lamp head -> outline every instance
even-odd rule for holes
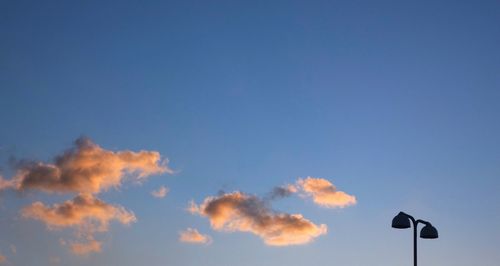
[[[405,214],[401,212],[393,218],[392,222],[392,226],[393,228],[402,229],[410,228],[411,225],[409,217]]]
[[[436,228],[429,223],[422,228],[420,233],[420,237],[426,239],[434,239],[438,238],[438,232]]]

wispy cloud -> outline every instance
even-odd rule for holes
[[[97,198],[90,194],[81,194],[76,197],[61,204],[55,204],[51,206],[47,206],[41,202],[36,202],[22,209],[20,214],[24,217],[42,221],[51,230],[55,230],[65,228],[71,228],[75,230],[75,234],[80,241],[69,244],[70,249],[76,254],[81,255],[93,252],[99,252],[101,249],[101,243],[93,238],[96,232],[107,232],[110,221],[116,221],[124,225],[128,225],[136,221],[135,215],[121,206],[115,205],[111,205]],[[66,244],[63,240],[61,243]]]
[[[321,178],[308,177],[304,179],[300,179],[295,183],[299,191],[303,192],[306,197],[311,197],[315,203],[321,206],[329,208],[335,208],[339,207],[342,208],[356,204],[357,201],[355,196],[351,195],[339,190],[329,181],[325,179]]]
[[[167,194],[169,191],[168,187],[162,186],[157,189],[158,190],[153,190],[151,193],[152,196],[158,198],[164,198]]]
[[[16,163],[17,172],[13,179],[10,180],[0,179],[0,188],[13,188],[19,190],[27,190],[31,189],[51,192],[98,193],[114,187],[119,187],[125,177],[130,177],[140,181],[149,175],[167,173],[173,173],[173,170],[167,166],[168,160],[162,160],[159,153],[155,151],[145,151],[133,152],[128,150],[115,152],[104,149],[87,138],[80,138],[75,141],[75,146],[71,149],[55,157],[53,163],[36,162],[23,160]]]
[[[208,197],[200,204],[191,201],[187,211],[208,218],[213,229],[220,231],[232,232],[236,231],[252,233],[260,237],[268,245],[277,246],[296,245],[309,243],[319,236],[327,233],[327,226],[323,224],[317,225],[305,218],[300,214],[290,214],[276,211],[271,208],[271,203],[275,200],[297,194],[303,198],[312,198],[315,203],[326,208],[346,207],[356,203],[355,197],[337,189],[330,181],[322,178],[307,177],[298,179],[295,183],[276,187],[262,198],[238,191],[227,193],[222,192],[215,196]]]
[[[282,213],[274,211],[267,205],[265,201],[255,196],[236,191],[231,193],[224,193],[217,196],[207,197],[202,204],[198,205],[192,202],[189,208],[190,213],[191,212],[208,218],[213,229],[221,231],[232,232],[236,231],[252,233],[260,237],[268,245],[277,246],[296,245],[309,243],[317,237],[327,233],[327,226],[323,224],[317,225],[306,219],[301,214],[292,214]]]
[[[296,186],[292,185],[288,184],[290,185],[281,186],[273,188],[273,189],[269,194],[267,198],[267,199],[271,200],[288,197],[289,196],[297,192],[297,190]]]
[[[16,187],[16,181],[12,179],[10,180],[8,180],[4,179],[0,174],[0,191],[7,189],[17,188]]]
[[[191,228],[187,228],[186,230],[180,232],[179,235],[179,241],[187,243],[196,244],[209,244],[212,242],[212,238],[208,235],[202,234],[196,229]]]
[[[101,251],[101,242],[94,239],[95,233],[108,231],[109,223],[113,221],[123,224],[128,225],[136,221],[135,215],[121,206],[109,204],[99,199],[95,195],[120,186],[126,180],[131,179],[140,182],[150,175],[174,172],[168,165],[168,159],[162,159],[159,153],[155,151],[112,151],[104,149],[87,138],[79,138],[74,142],[74,147],[60,154],[50,163],[22,160],[16,162],[16,173],[13,178],[7,180],[0,177],[0,190],[11,188],[19,191],[36,190],[51,193],[72,193],[76,195],[73,199],[50,206],[39,201],[35,202],[21,210],[22,217],[41,221],[51,230],[66,228],[74,230],[77,240],[68,242],[63,240],[62,243],[70,248],[74,253],[82,255],[88,253]],[[164,195],[169,191],[165,189],[158,190],[158,195]]]
[[[70,249],[74,254],[81,255],[86,255],[90,253],[97,253],[102,251],[101,247],[102,243],[92,238],[89,239],[81,242],[75,242],[70,244]]]
[[[99,231],[108,231],[109,222],[114,220],[123,224],[130,224],[136,221],[136,217],[133,213],[118,205],[111,205],[97,198],[90,194],[81,194],[72,199],[60,204],[55,204],[51,206],[47,206],[41,202],[35,202],[21,210],[22,217],[39,220],[45,223],[49,229],[58,229],[68,227],[82,228],[86,230]]]

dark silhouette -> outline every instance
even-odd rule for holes
[[[414,245],[414,266],[417,266],[417,226],[419,222],[425,224],[420,233],[420,237],[426,239],[434,239],[438,238],[438,234],[437,229],[433,227],[431,223],[420,219],[416,220],[412,216],[407,214],[403,212],[399,212],[399,214],[394,217],[392,221],[392,228],[402,229],[411,228],[410,219],[413,224],[414,232],[414,241],[413,239]]]

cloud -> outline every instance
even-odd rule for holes
[[[70,243],[69,246],[72,252],[79,255],[83,255],[92,252],[101,252],[101,243],[93,239],[96,232],[107,232],[110,221],[116,221],[124,225],[128,225],[136,221],[135,215],[121,206],[109,204],[95,197],[91,194],[81,194],[72,199],[60,204],[55,204],[51,206],[47,206],[41,202],[35,202],[21,210],[22,217],[42,221],[51,230],[66,228],[71,228],[75,230],[75,235],[80,239],[84,239],[85,241]],[[66,245],[65,241],[61,240],[62,244]]]
[[[20,190],[25,190],[34,189],[52,193],[57,192],[90,193],[95,194],[115,187],[119,187],[125,177],[132,177],[139,182],[149,175],[168,173],[174,173],[167,165],[168,161],[167,159],[162,160],[160,154],[155,151],[144,151],[135,152],[126,150],[117,152],[106,150],[102,148],[87,138],[80,138],[75,141],[75,146],[55,158],[53,163],[48,163],[28,161],[21,161],[17,162],[17,172],[13,179],[9,180],[0,179],[0,188],[14,188]]]
[[[210,236],[199,233],[197,229],[189,228],[185,230],[180,232],[179,235],[179,241],[187,243],[198,244],[209,244],[213,241],[212,240]]]
[[[0,264],[2,264],[6,262],[7,261],[6,257],[2,254],[0,252]]]
[[[293,185],[284,185],[286,186],[275,187],[269,194],[267,198],[267,199],[271,200],[288,197],[289,196],[297,192],[297,188]]]
[[[4,179],[0,174],[0,191],[7,189],[11,189],[16,187],[16,183],[15,180],[8,180]]]
[[[90,253],[96,253],[101,252],[101,247],[102,243],[93,239],[90,239],[85,242],[79,242],[71,243],[70,245],[70,249],[74,254],[81,255],[86,255]]]
[[[0,176],[0,191],[6,189],[13,189],[18,191],[35,190],[51,193],[72,193],[76,195],[72,200],[50,206],[38,201],[22,209],[20,214],[25,218],[38,220],[44,223],[49,230],[68,228],[75,232],[77,241],[61,241],[76,254],[84,254],[101,251],[101,243],[93,238],[97,232],[106,232],[110,222],[114,221],[127,225],[136,221],[135,215],[121,206],[109,204],[95,197],[96,194],[121,186],[123,182],[130,180],[141,182],[151,175],[175,172],[168,165],[168,159],[162,158],[157,151],[131,151],[127,150],[117,151],[112,151],[104,149],[88,138],[78,138],[74,143],[73,147],[58,155],[50,162],[30,161],[26,160],[14,161],[16,171],[14,176],[8,180]],[[155,192],[156,196],[164,197],[168,192],[167,188],[163,187]]]
[[[296,183],[297,188],[305,194],[305,196],[311,197],[315,203],[321,206],[329,208],[334,208],[338,207],[342,208],[356,204],[356,197],[339,190],[329,181],[325,179],[321,178],[308,177],[304,179],[299,179]]]
[[[301,214],[295,214],[279,213],[271,210],[265,201],[255,196],[236,191],[237,192],[221,194],[217,196],[207,197],[202,204],[198,205],[192,202],[188,209],[191,212],[208,218],[213,229],[220,231],[235,232],[233,231],[248,232],[257,235],[268,245],[277,246],[296,245],[309,243],[317,237],[327,233],[327,226],[323,224],[317,225],[306,219]]]
[[[55,204],[52,206],[47,206],[41,202],[34,202],[29,206],[22,209],[21,213],[23,217],[43,221],[49,229],[55,229],[69,227],[79,227],[87,229],[92,229],[103,232],[108,230],[108,226],[109,222],[114,220],[123,224],[130,224],[136,221],[135,215],[122,207],[117,205],[111,205],[97,198],[90,194],[80,194],[72,200],[68,200],[61,204]]]
[[[157,198],[164,198],[167,194],[169,191],[169,189],[164,186],[162,186],[156,190],[153,190],[151,193],[151,195]]]

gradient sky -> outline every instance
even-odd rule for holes
[[[38,200],[50,205],[71,199],[74,195],[6,190],[0,193],[0,254],[5,257],[4,265],[202,266],[289,266],[322,265],[362,266],[412,265],[411,230],[397,230],[390,228],[391,218],[401,210],[432,222],[440,232],[439,240],[419,240],[419,263],[428,266],[496,266],[500,260],[500,59],[500,3],[496,1],[108,1],[17,1],[0,1],[0,175],[9,180],[15,173],[14,160],[35,160],[47,162],[71,147],[74,140],[85,135],[106,150],[158,151],[175,173],[149,176],[144,183],[129,182],[100,194],[99,198],[133,211],[138,221],[128,226],[113,222],[107,231],[95,236],[103,242],[102,251],[83,256],[72,254],[59,240],[73,237],[71,230],[49,230],[42,222],[21,217],[20,209]],[[325,178],[346,193],[356,196],[357,204],[344,208],[324,208],[295,195],[272,203],[274,210],[289,213],[299,213],[316,224],[327,224],[328,233],[307,244],[281,247],[268,246],[256,235],[240,232],[228,233],[212,229],[207,218],[187,213],[188,201],[200,202],[220,192],[242,191],[262,198],[275,186],[286,185],[308,176]],[[210,245],[196,245],[179,242],[179,232],[192,227],[213,238]],[[168,195],[160,199],[149,194],[161,186],[169,187]]]

